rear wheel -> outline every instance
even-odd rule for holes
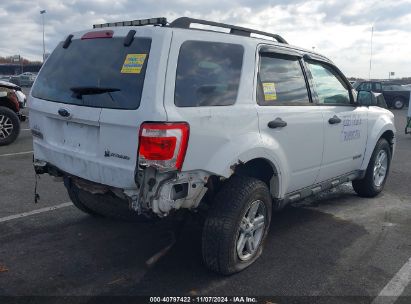
[[[78,188],[77,186],[73,184],[70,180],[66,179],[65,183],[70,199],[77,208],[86,213],[95,216],[104,217],[119,220],[135,222],[148,222],[150,219],[143,215],[139,215],[136,211],[129,209],[128,202],[108,193],[104,194],[93,194]]]
[[[10,109],[5,107],[0,107],[0,146],[10,144],[16,140],[20,132],[20,122],[18,117],[16,113]]]
[[[372,155],[365,174],[364,178],[360,180],[356,180],[352,181],[353,187],[357,194],[364,197],[373,197],[377,195],[382,191],[388,176],[390,166],[391,156],[391,152],[389,144],[385,138],[381,138],[377,143]]]
[[[217,194],[204,225],[202,244],[203,259],[206,266],[215,272],[228,275],[245,269],[258,259],[262,252],[263,244],[268,232],[270,224],[272,209],[272,200],[267,185],[263,182],[254,178],[239,176],[233,176],[223,187],[219,193]]]
[[[404,107],[405,103],[403,99],[398,97],[393,100],[393,105],[395,109],[402,109]]]

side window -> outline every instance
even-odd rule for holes
[[[270,54],[263,54],[260,59],[259,78],[257,92],[257,101],[259,105],[266,106],[271,106],[279,104],[308,104],[309,100],[307,88],[305,80],[299,60],[294,57]]]
[[[313,80],[315,91],[318,97],[320,104],[350,104],[350,97],[348,88],[346,86],[335,71],[334,71],[327,65],[315,62],[307,62],[310,69]]]
[[[366,91],[371,91],[371,83],[369,82],[364,82],[361,86],[361,88],[359,89]]]
[[[375,91],[382,91],[382,87],[381,83],[377,82],[376,82],[372,84],[372,90]]]
[[[244,49],[241,45],[224,43],[199,41],[187,41],[182,44],[179,55],[176,75],[175,92],[175,105],[179,107],[223,106],[235,104],[239,87],[243,58]]]

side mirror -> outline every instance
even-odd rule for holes
[[[357,102],[356,100],[357,105],[362,106],[378,106],[383,108],[387,108],[387,105],[385,101],[384,97],[382,93],[377,93],[369,91],[365,91],[361,90],[357,92]]]
[[[356,103],[360,106],[367,106],[376,105],[376,102],[374,94],[372,92],[363,90],[361,90],[357,92],[357,98]]]

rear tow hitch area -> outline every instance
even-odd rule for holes
[[[201,170],[186,172],[161,173],[152,167],[148,167],[138,172],[136,179],[138,188],[138,195],[136,192],[138,198],[132,206],[133,209],[139,212],[146,210],[150,210],[161,217],[166,216],[173,210],[182,208],[191,209],[198,207],[199,204],[207,191],[206,184],[210,175],[206,172]],[[128,196],[132,193],[126,193]]]
[[[33,162],[37,181],[38,175],[47,173],[60,180],[64,179],[66,187],[74,184],[77,188],[97,196],[102,195],[109,197],[111,192],[117,199],[128,202],[129,208],[137,213],[152,216],[153,213],[160,217],[166,217],[171,211],[181,209],[193,209],[198,207],[208,188],[206,187],[210,174],[205,171],[199,170],[184,172],[160,172],[151,166],[137,171],[136,180],[137,189],[122,189],[96,183],[71,175],[44,161],[35,159]],[[37,186],[35,196],[39,197],[37,193]]]

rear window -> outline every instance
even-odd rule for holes
[[[176,77],[175,90],[175,105],[179,107],[223,106],[234,104],[236,100],[239,86],[242,66],[244,49],[241,45],[215,42],[193,41],[187,41],[182,44],[179,55]]]
[[[92,107],[98,107],[120,109],[138,109],[140,102],[144,83],[145,73],[152,39],[146,38],[135,38],[130,46],[124,47],[124,38],[99,39],[73,40],[68,48],[64,49],[61,42],[45,63],[31,92],[34,97],[56,102]]]

